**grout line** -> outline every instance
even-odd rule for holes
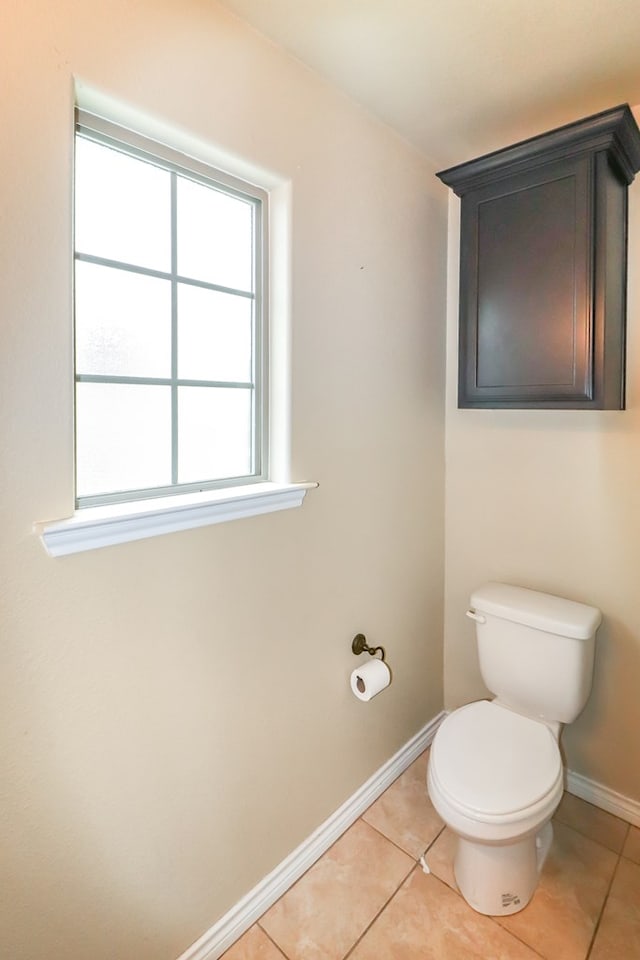
[[[607,844],[602,842],[601,840],[597,840],[591,835],[570,821],[570,818],[564,819],[558,816],[556,811],[553,816],[552,820],[571,829],[592,842],[597,843],[601,846],[619,856],[621,855],[627,840],[631,826],[629,822],[613,814],[608,815],[620,821],[626,825],[626,829],[620,850],[615,849]],[[602,810],[593,804],[589,804],[596,809]],[[583,801],[585,804],[589,801]],[[608,813],[608,811],[601,812]]]
[[[627,823],[627,832],[625,833],[621,849],[617,850],[600,840],[596,840],[594,837],[582,830],[574,824],[566,820],[562,820],[554,815],[553,819],[555,823],[559,823],[562,827],[567,827],[575,833],[579,833],[581,837],[591,841],[591,843],[595,843],[619,857],[622,853],[624,846],[629,835],[629,824]],[[624,819],[622,822],[626,823]]]
[[[258,926],[261,931],[274,946],[284,959],[285,960],[289,960],[288,956],[280,946],[270,935],[266,929],[261,925],[260,920],[258,920],[255,925]],[[220,960],[224,960],[223,956]]]
[[[341,960],[346,960],[353,952],[388,906],[418,867],[418,864],[415,860],[411,868],[398,885],[369,923],[351,947]]]
[[[431,842],[428,845],[421,855],[425,857],[428,852],[434,845],[446,829],[446,824],[443,823],[443,825]]]
[[[613,884],[619,868],[622,855],[618,854],[616,865],[612,874],[605,896],[595,923],[593,932],[587,952],[584,959],[587,960],[591,955],[601,923],[610,895]]]
[[[552,818],[554,823],[572,832],[594,844],[604,850],[618,858],[622,856],[622,851],[616,850],[587,834],[571,824],[557,819],[555,816]]]
[[[403,848],[395,841],[386,835],[381,829],[365,820],[363,815],[359,819],[368,827],[373,830],[383,839],[392,844],[395,848],[406,856],[409,856],[415,863],[419,862],[415,859],[414,855]]]
[[[634,858],[627,855],[623,851],[620,855],[621,859],[627,862],[635,865],[640,867],[640,860]]]
[[[420,857],[425,855],[438,838],[445,828],[444,824],[439,830],[435,837],[427,844],[426,848],[422,849],[421,853],[416,857],[413,852],[409,852],[396,841],[383,832],[383,830],[366,820],[363,814],[360,818],[367,826],[375,831],[385,840],[393,845],[398,850],[406,856],[410,857],[418,866],[420,862]]]
[[[500,922],[500,918],[488,915],[488,919],[492,920],[496,926],[519,942],[528,949],[544,960],[549,960],[545,955],[541,953],[537,947],[533,946],[516,933],[504,926]],[[529,905],[529,904],[520,912],[524,913]]]

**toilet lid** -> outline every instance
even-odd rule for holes
[[[553,734],[545,724],[522,716],[489,701],[480,701],[460,708],[449,715],[442,723],[432,745],[430,762],[439,785],[455,803],[479,814],[504,815],[523,810],[545,797],[554,787],[562,771],[560,752]]]

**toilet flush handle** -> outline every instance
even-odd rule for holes
[[[466,610],[466,616],[475,621],[479,623],[486,623],[486,618],[482,615],[477,613],[473,610]]]

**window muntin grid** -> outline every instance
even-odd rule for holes
[[[266,321],[265,314],[266,193],[105,121],[79,112],[76,128],[76,251],[75,255],[76,377],[76,494],[78,507],[191,492],[266,480]],[[127,170],[123,190],[94,190],[96,211],[87,203],[86,150]],[[196,237],[194,223],[226,209],[225,229]],[[95,230],[101,219],[107,230]]]

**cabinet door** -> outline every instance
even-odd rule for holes
[[[593,160],[590,155],[546,163],[465,194],[462,201],[460,308],[459,407],[577,407],[590,404],[593,396]]]

